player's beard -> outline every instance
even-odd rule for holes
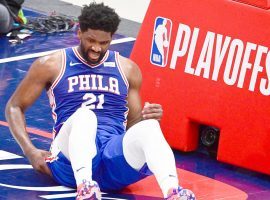
[[[91,65],[94,65],[99,63],[103,58],[106,52],[107,51],[102,51],[98,53],[100,54],[98,59],[97,60],[93,60],[90,58],[89,57],[89,52],[94,52],[93,50],[89,49],[87,50],[81,43],[80,47],[82,56],[87,62],[88,63]]]

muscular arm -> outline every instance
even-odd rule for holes
[[[57,59],[55,57],[60,53],[56,53],[55,55],[49,57],[45,57],[37,60],[33,63],[28,72],[26,76],[19,85],[14,93],[9,100],[7,104],[5,113],[7,121],[8,121],[10,130],[13,136],[16,140],[34,168],[35,168],[33,159],[39,154],[41,156],[45,156],[46,152],[38,151],[32,143],[30,139],[26,130],[25,118],[24,114],[27,108],[33,104],[40,95],[44,88],[49,87],[49,86],[55,78],[55,74],[58,63]],[[36,169],[40,171],[45,170],[45,173],[47,169],[40,169],[37,167]]]
[[[127,129],[131,127],[133,125],[142,120],[142,111],[140,94],[139,93],[142,81],[142,76],[139,68],[135,63],[128,59],[123,57],[120,57],[121,65],[125,67],[123,69],[129,83],[129,87],[128,98],[127,97],[129,112],[127,119]]]
[[[142,82],[142,76],[141,72],[139,68],[135,63],[128,59],[123,57],[120,57],[121,66],[125,66],[123,69],[129,83],[129,87],[128,98],[127,97],[129,112],[127,119],[127,129],[129,128],[138,122],[144,119],[153,119],[160,120],[162,116],[163,112],[161,104],[149,103],[147,101],[142,110],[140,94],[140,90]]]

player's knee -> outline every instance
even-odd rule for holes
[[[97,123],[97,119],[96,115],[93,111],[88,108],[84,107],[80,107],[82,108],[77,109],[76,113],[75,111],[76,118],[82,122],[84,121]]]
[[[146,119],[148,120],[144,120],[140,122],[143,126],[153,127],[156,128],[154,127],[159,127],[159,122],[157,120],[153,119]]]
[[[158,121],[154,119],[147,119],[149,120],[144,120],[139,123],[140,125],[140,131],[141,137],[147,140],[153,140],[151,139],[156,138],[162,136],[162,132]]]
[[[146,119],[148,120],[144,120],[139,123],[141,123],[141,127],[142,127],[147,131],[152,133],[159,132],[160,132],[160,125],[158,121],[154,119]]]

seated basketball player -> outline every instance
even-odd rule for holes
[[[100,190],[119,190],[151,174],[155,176],[165,199],[195,199],[194,194],[189,190],[183,189],[179,185],[173,152],[164,138],[158,122],[162,114],[162,107],[157,104],[149,104],[142,108],[139,93],[142,80],[141,72],[136,64],[130,60],[121,56],[117,52],[108,50],[113,35],[116,31],[120,21],[119,16],[110,8],[101,4],[92,3],[83,8],[79,19],[80,27],[78,31],[79,45],[75,47],[66,49],[38,59],[34,62],[26,76],[8,102],[6,109],[6,116],[12,133],[20,145],[24,153],[35,170],[51,175],[59,184],[77,188],[77,200],[84,199],[101,199]],[[26,131],[24,112],[39,96],[45,87],[49,97],[55,123],[54,130],[55,136],[51,146],[50,152],[38,149],[32,144]]]

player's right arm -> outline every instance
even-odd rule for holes
[[[49,87],[59,73],[60,69],[59,64],[60,63],[59,58],[61,58],[61,53],[57,52],[57,53],[37,59],[32,65],[29,70],[26,76],[19,85],[9,100],[6,106],[5,115],[11,132],[13,136],[16,140],[20,146],[23,152],[33,166],[33,168],[43,173],[51,174],[44,160],[45,157],[48,156],[49,152],[37,149],[32,143],[30,139],[26,130],[25,115],[26,109],[34,103],[40,95],[44,89]]]

